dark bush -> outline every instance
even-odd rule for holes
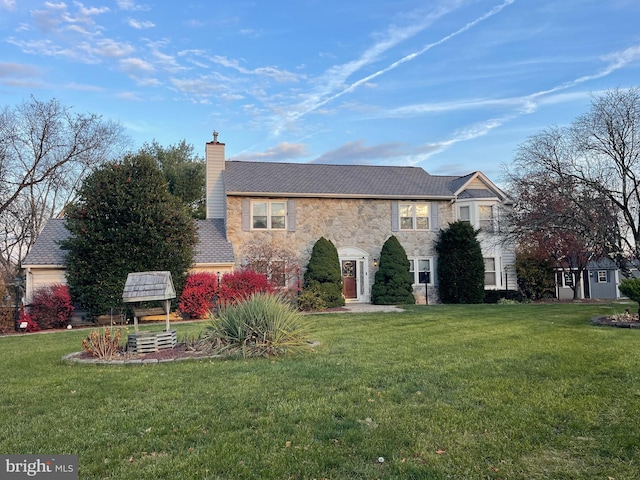
[[[517,302],[521,302],[525,299],[521,293],[517,291],[509,290],[486,290],[485,292],[484,303],[497,303],[503,299],[508,300],[512,300]]]
[[[477,237],[478,232],[467,222],[458,221],[451,224],[445,229],[441,230],[435,247],[438,254],[438,266],[439,295],[441,302],[449,304],[471,304],[482,303],[485,297],[484,286],[484,262],[481,247]]]
[[[371,291],[372,303],[382,305],[415,304],[415,298],[413,295],[413,278],[410,272],[410,264],[405,250],[395,236],[391,236],[384,244],[380,255],[379,268],[375,275],[375,281]]]
[[[333,243],[322,236],[314,245],[304,277],[303,295],[308,295],[304,292],[311,290],[316,292],[310,296],[316,295],[320,297],[324,303],[326,308],[343,306],[345,302],[342,292],[342,277],[338,254],[336,249]]]

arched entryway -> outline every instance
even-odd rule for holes
[[[356,247],[343,247],[338,249],[339,260],[342,273],[343,289],[343,294],[347,302],[351,302],[370,303],[369,258],[369,254],[363,250]]]

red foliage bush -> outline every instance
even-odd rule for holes
[[[205,272],[189,274],[180,297],[179,309],[182,313],[190,315],[193,318],[203,318],[207,316],[208,312],[214,308],[215,296],[217,289],[217,278],[216,274]]]
[[[74,309],[67,285],[55,284],[50,286],[43,287],[35,291],[30,308],[30,316],[38,325],[41,329],[58,328],[64,327],[72,317]]]
[[[265,274],[258,273],[249,269],[245,269],[223,274],[219,291],[219,299],[221,305],[235,304],[257,292],[274,293],[277,291],[270,282]]]
[[[38,324],[30,315],[25,309],[21,307],[19,313],[19,326],[26,322],[25,332],[34,332],[41,330]]]

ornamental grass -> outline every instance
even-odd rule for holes
[[[307,346],[307,329],[302,315],[288,302],[279,295],[259,292],[252,295],[246,300],[236,304],[229,305],[221,310],[218,316],[210,316],[206,339],[213,344],[213,351],[233,355],[241,355],[245,357],[264,357],[279,356],[289,353],[298,352]]]

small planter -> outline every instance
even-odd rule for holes
[[[170,331],[154,332],[137,332],[128,335],[127,346],[127,351],[137,353],[143,353],[156,352],[161,350],[174,348],[177,343],[177,337],[176,330],[168,330]]]

